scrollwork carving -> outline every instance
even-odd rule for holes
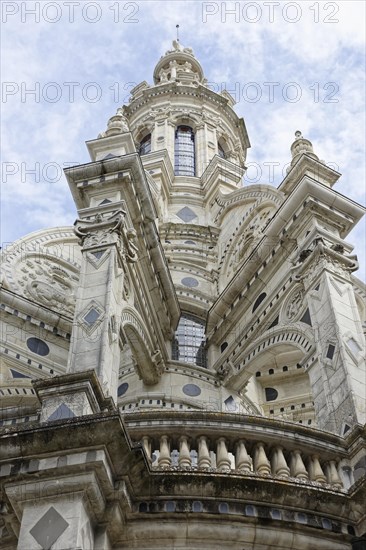
[[[116,244],[120,252],[125,258],[127,262],[135,262],[138,258],[138,248],[134,241],[136,237],[136,231],[132,228],[126,228],[125,223],[125,211],[119,210],[107,218],[97,214],[92,220],[86,219],[77,219],[74,225],[74,230],[84,251],[102,245],[109,245]]]

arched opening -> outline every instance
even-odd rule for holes
[[[176,128],[175,135],[175,157],[174,161],[175,171],[175,175],[184,176],[195,176],[195,138],[193,130],[190,126],[181,125]]]
[[[228,346],[228,342],[223,342],[220,347],[221,354]]]

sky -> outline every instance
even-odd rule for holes
[[[76,211],[62,169],[90,161],[84,141],[96,138],[120,105],[128,102],[130,89],[145,80],[151,85],[154,68],[160,57],[171,47],[178,23],[180,43],[193,49],[212,88],[216,91],[227,89],[236,99],[235,112],[244,118],[251,144],[247,159],[248,168],[243,185],[262,183],[279,186],[291,157],[290,148],[296,129],[310,140],[318,157],[343,174],[334,189],[363,205],[365,200],[365,3],[361,1],[316,2],[303,0],[298,2],[222,2],[141,0],[137,1],[3,1],[1,5],[2,38],[1,157],[1,241],[3,247],[30,232],[48,227],[72,225],[76,217]],[[346,239],[354,245],[360,261],[359,279],[365,280],[365,222],[361,221]]]

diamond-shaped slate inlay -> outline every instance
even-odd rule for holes
[[[69,525],[69,523],[59,514],[55,508],[51,507],[35,525],[30,531],[31,534],[43,550],[49,550],[59,537],[62,535]]]
[[[98,259],[100,259],[103,255],[105,251],[106,250],[99,250],[101,251],[96,251],[92,252],[93,256],[94,256]]]
[[[114,158],[117,156],[111,153],[110,153],[108,154],[104,157],[103,156],[103,160],[108,159]]]
[[[72,410],[64,403],[62,403],[52,414],[47,420],[50,421],[59,420],[61,419],[72,418],[76,416]]]
[[[176,215],[185,222],[190,222],[197,217],[197,216],[194,211],[189,208],[189,207],[186,206],[179,211],[178,211]]]
[[[100,313],[94,308],[92,308],[83,318],[87,324],[91,326],[92,325],[99,319],[100,315]]]
[[[108,256],[107,251],[106,249],[104,249],[100,250],[88,251],[87,254],[88,261],[97,269],[102,265]]]

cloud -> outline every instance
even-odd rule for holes
[[[152,81],[153,68],[163,53],[170,47],[179,22],[181,43],[193,47],[209,81],[226,88],[237,96],[236,112],[245,119],[252,145],[247,162],[259,163],[278,162],[282,168],[290,159],[290,146],[298,129],[313,142],[314,149],[321,159],[337,163],[343,175],[335,189],[357,201],[364,201],[364,83],[363,56],[365,7],[363,2],[281,2],[274,10],[272,23],[265,3],[255,3],[261,10],[261,16],[256,23],[254,9],[245,12],[248,2],[132,2],[127,4],[105,1],[98,3],[100,19],[92,24],[93,10],[85,13],[85,2],[76,7],[72,20],[67,3],[58,1],[61,17],[56,23],[50,23],[56,12],[41,13],[38,23],[33,15],[19,13],[8,17],[3,26],[4,81],[19,87],[19,91],[3,99],[2,159],[17,164],[19,171],[2,183],[3,217],[2,240],[8,241],[21,237],[23,233],[56,224],[72,223],[75,212],[64,176],[51,184],[47,179],[47,172],[41,174],[38,182],[33,174],[23,174],[21,168],[30,169],[37,163],[42,167],[56,162],[61,168],[66,164],[88,162],[88,157],[84,142],[97,136],[118,106],[127,101],[130,88],[143,80]],[[362,225],[352,236],[360,255],[364,254]],[[251,101],[249,83],[256,83],[262,95],[257,102]],[[289,101],[285,94],[297,91],[290,83],[297,84],[302,94],[298,102]],[[50,99],[54,90],[49,85],[52,81],[60,87],[62,97],[54,103]],[[93,102],[86,92],[93,93],[92,82],[101,90],[99,99]],[[296,18],[295,8],[285,8],[290,4],[299,4],[302,16],[296,23],[287,20]],[[77,82],[71,102],[67,83]],[[280,184],[282,169],[274,172],[274,185]],[[279,83],[273,88],[274,98],[270,99],[268,83]],[[263,183],[268,183],[269,173],[262,172]],[[365,276],[365,261],[363,255],[361,275]],[[18,3],[31,8],[36,2]],[[35,95],[25,93],[39,86]],[[9,213],[15,210],[20,215],[16,218]],[[229,11],[238,8],[239,12],[230,15]]]

